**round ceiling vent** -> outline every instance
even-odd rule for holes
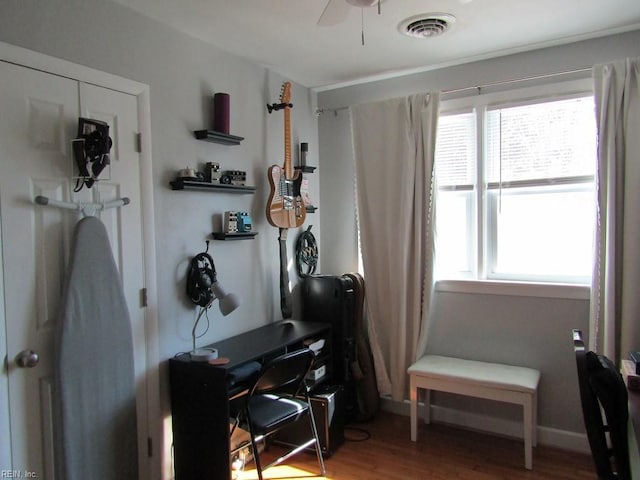
[[[406,19],[399,24],[398,29],[402,34],[416,38],[429,38],[439,36],[446,32],[456,20],[453,15],[444,13],[431,13],[414,16]]]

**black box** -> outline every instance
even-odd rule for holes
[[[322,387],[311,395],[311,402],[323,456],[330,457],[344,441],[344,418],[343,389],[341,385]],[[311,426],[305,417],[287,426],[278,432],[275,437],[277,442],[292,446],[301,444],[312,437]],[[314,451],[313,446],[309,449]]]

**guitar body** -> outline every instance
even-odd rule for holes
[[[296,171],[290,180],[286,178],[285,170],[278,165],[272,165],[268,171],[268,178],[270,186],[270,193],[267,201],[266,210],[266,215],[269,222],[272,226],[282,228],[295,228],[300,226],[304,223],[306,216],[306,209],[300,191],[302,180],[302,175],[300,171]]]
[[[304,223],[306,215],[306,208],[301,194],[302,174],[299,170],[294,172],[291,159],[291,140],[290,117],[290,90],[291,86],[289,82],[285,82],[282,87],[280,103],[272,108],[279,109],[284,109],[284,166],[272,165],[268,171],[268,178],[270,185],[270,193],[267,201],[266,210],[267,221],[273,226],[280,228],[297,228]]]

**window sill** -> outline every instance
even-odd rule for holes
[[[438,292],[495,295],[519,296],[530,297],[555,298],[585,300],[590,300],[590,286],[584,285],[575,285],[569,284],[516,282],[498,281],[476,280],[441,280],[436,282],[435,289]]]

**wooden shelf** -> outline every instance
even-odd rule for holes
[[[236,232],[232,233],[220,232],[213,232],[212,234],[214,239],[219,240],[240,240],[253,239],[259,232]]]
[[[239,145],[242,140],[244,140],[244,137],[241,137],[214,131],[206,130],[197,130],[193,132],[196,139],[225,145]]]
[[[253,194],[257,187],[249,186],[242,186],[223,184],[216,184],[207,182],[195,181],[180,179],[176,179],[176,180],[169,182],[173,190],[194,190],[215,191],[220,192]]]

